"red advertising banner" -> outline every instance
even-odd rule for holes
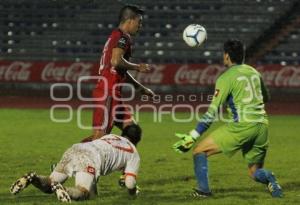
[[[97,75],[98,71],[98,63],[82,62],[35,62],[13,61],[0,61],[0,82],[17,82],[40,83],[53,83],[57,82],[62,83],[76,83],[78,78],[81,76],[90,76]],[[213,85],[220,74],[224,70],[223,66],[216,64],[208,65],[210,64],[162,64],[160,65],[153,65],[153,71],[150,73],[133,73],[136,79],[142,83],[155,85],[201,85],[199,86]],[[300,87],[300,66],[283,66],[275,64],[276,65],[267,65],[257,66],[257,70],[261,73],[264,80],[267,85],[273,87]]]
[[[52,83],[59,82],[66,82],[75,83],[80,76],[91,76],[96,69],[96,65],[92,63],[76,62],[31,62],[15,61],[11,62],[5,61],[0,61],[0,82],[30,82],[28,83],[37,82],[54,82]]]

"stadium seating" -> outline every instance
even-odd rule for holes
[[[300,44],[300,3],[299,5],[296,14],[290,17],[291,21],[290,22],[287,26],[283,28],[282,36],[279,39],[278,45],[273,49],[265,55],[262,61],[268,63],[279,63],[284,65],[288,64],[299,65],[300,61],[300,57],[299,59],[300,54],[299,50]]]
[[[243,40],[247,45],[251,45],[259,35],[263,35],[265,30],[269,28],[280,16],[292,6],[295,0],[280,0],[275,3],[271,0],[266,1],[260,0],[228,0],[224,1],[206,0],[197,1],[193,0],[156,0],[152,1],[142,0],[134,0],[125,2],[142,5],[146,12],[143,31],[135,38],[135,49],[133,57],[142,61],[160,63],[219,63],[222,53],[222,44],[226,39],[234,37]],[[87,0],[79,0],[75,1],[67,0],[1,0],[0,5],[0,36],[1,40],[0,44],[1,60],[57,60],[80,61],[98,61],[101,50],[111,30],[118,25],[117,18],[119,9],[123,6],[123,1],[117,1],[103,0],[99,1]],[[270,62],[277,62],[279,56],[283,56],[287,59],[293,60],[299,55],[300,35],[300,30],[296,30],[291,39],[284,39],[280,45],[272,52],[266,56],[264,60]],[[182,31],[189,23],[200,23],[208,30],[208,40],[201,48],[193,49],[187,47],[182,40]]]

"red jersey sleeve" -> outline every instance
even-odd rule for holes
[[[131,40],[129,36],[123,33],[122,32],[118,39],[115,40],[117,40],[117,44],[116,47],[123,49],[125,52],[124,58],[128,61],[131,55],[131,44],[132,44]]]
[[[124,33],[119,29],[117,29],[112,32],[104,46],[102,53],[101,60],[100,58],[99,74],[107,80],[108,88],[108,89],[112,89],[115,84],[124,82],[126,75],[125,77],[126,70],[116,70],[114,66],[111,65],[111,61],[112,53],[113,48],[120,48],[124,50],[124,59],[129,60],[131,56],[131,47],[132,43],[130,35]],[[97,87],[100,89],[106,89],[102,87],[104,86],[104,85],[101,79],[98,83]]]

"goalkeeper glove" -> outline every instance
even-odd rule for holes
[[[189,151],[193,146],[196,140],[197,139],[194,139],[191,135],[185,134],[175,133],[175,136],[179,137],[181,139],[173,145],[173,149],[177,152],[179,153],[183,153]]]

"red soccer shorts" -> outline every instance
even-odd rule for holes
[[[124,105],[123,101],[114,97],[110,95],[104,96],[104,91],[98,88],[93,90],[93,98],[97,98],[101,100],[95,100],[94,102],[93,117],[93,128],[97,130],[103,130],[106,134],[110,133],[114,125],[121,126],[122,128],[123,123],[126,122],[132,121],[132,114],[128,106]]]

